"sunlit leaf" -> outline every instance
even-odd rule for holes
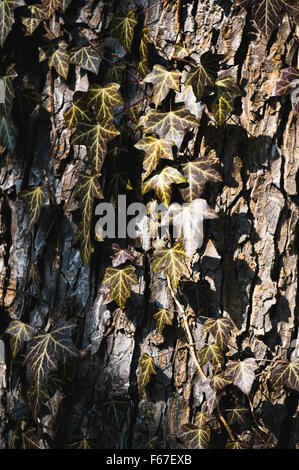
[[[231,337],[231,333],[234,328],[234,326],[230,319],[224,317],[217,319],[210,319],[205,322],[203,330],[203,333],[211,333],[213,336],[215,341],[220,348],[226,348],[227,344]]]
[[[61,5],[62,0],[42,0],[42,3],[45,8],[47,12],[47,16],[50,17]]]
[[[98,75],[101,58],[91,46],[85,46],[73,48],[70,52],[70,63],[77,65],[83,69],[94,73]]]
[[[159,309],[159,311],[154,314],[153,317],[155,319],[156,323],[156,327],[159,332],[162,333],[163,330],[165,325],[172,325],[173,317],[173,312],[163,308],[164,309]]]
[[[103,87],[99,85],[91,85],[86,95],[89,106],[93,106],[95,110],[97,121],[102,121],[111,119],[113,116],[113,111],[115,106],[121,106],[125,104],[119,92],[120,85],[117,83],[110,83]]]
[[[132,261],[136,258],[132,250],[128,249],[121,249],[119,245],[117,243],[113,243],[112,246],[113,253],[112,262],[112,266],[115,267],[125,263],[127,261]]]
[[[223,364],[224,360],[223,353],[216,343],[213,343],[213,344],[205,346],[199,350],[198,354],[200,361],[201,365],[205,365],[208,361],[209,362],[214,365],[221,364]]]
[[[197,427],[201,428],[205,426],[209,420],[208,414],[205,412],[197,412],[195,416],[194,423]]]
[[[21,193],[21,199],[23,199],[27,206],[29,211],[29,221],[28,232],[32,226],[36,223],[39,218],[42,206],[46,199],[44,188],[43,186],[30,186],[25,190]]]
[[[177,241],[172,248],[161,248],[155,252],[154,257],[152,264],[152,268],[154,272],[161,270],[165,271],[165,272],[169,277],[173,286],[177,287],[179,280],[184,268],[186,256],[183,245],[181,241]]]
[[[160,159],[167,159],[172,160],[174,159],[172,149],[174,143],[165,139],[159,139],[154,136],[150,136],[146,135],[134,145],[137,149],[145,151],[145,157],[143,163],[143,167],[145,171],[142,176],[144,179],[152,173],[157,167]]]
[[[274,388],[275,387],[279,387],[284,385],[299,392],[299,360],[292,362],[283,362],[276,364],[270,376],[270,380]]]
[[[227,77],[221,80],[220,80],[215,83],[216,89],[216,96],[214,101],[212,105],[212,112],[215,118],[218,125],[223,125],[228,117],[232,112],[234,108],[234,100],[240,93],[239,87],[235,84],[235,80],[231,77]]]
[[[123,268],[118,268],[110,267],[106,268],[104,279],[102,284],[110,289],[110,294],[113,300],[117,303],[120,308],[124,307],[128,298],[130,297],[131,293],[131,286],[138,284],[138,280],[135,273],[135,268],[132,266],[127,266]]]
[[[153,71],[146,75],[143,81],[146,83],[154,84],[153,93],[153,100],[156,107],[163,101],[168,94],[171,89],[178,91],[180,90],[180,82],[181,72],[177,70],[171,70],[169,71],[161,65],[157,64],[153,66]]]
[[[82,217],[82,222],[81,229],[82,227],[83,236],[86,237],[90,229],[90,225],[93,211],[93,207],[95,199],[103,199],[104,197],[102,193],[100,185],[98,179],[100,175],[94,175],[80,174],[78,182],[76,186],[74,195],[80,199],[80,206]]]
[[[185,87],[191,85],[193,89],[195,95],[198,101],[200,101],[204,92],[206,86],[213,86],[217,78],[218,71],[220,70],[220,65],[219,63],[222,56],[220,55],[214,54],[209,51],[201,55],[200,62],[200,66],[192,69],[187,75],[185,82]]]
[[[225,449],[238,450],[245,449],[249,449],[249,445],[244,442],[240,441],[227,441],[225,445]]]
[[[221,390],[226,386],[232,383],[231,382],[226,376],[225,378],[225,374],[222,370],[222,372],[216,373],[214,373],[210,383],[211,388],[217,392],[217,391]]]
[[[13,122],[7,119],[3,116],[0,116],[0,144],[7,148],[11,152],[15,150],[16,144],[16,139],[18,135],[18,131],[16,127]]]
[[[77,229],[74,239],[73,244],[75,245],[80,244],[80,255],[83,262],[84,266],[87,266],[90,260],[91,256],[94,251],[94,247],[92,242],[91,239],[91,230],[88,230],[88,232],[84,234],[83,231],[83,222],[81,221]]]
[[[66,42],[64,41],[60,41],[57,48],[54,53],[53,53],[49,59],[49,67],[53,67],[61,77],[62,77],[66,80],[68,76],[69,64],[69,53],[67,50],[68,46]]]
[[[215,182],[221,181],[222,179],[215,167],[213,160],[206,158],[198,158],[198,159],[182,164],[183,173],[188,183],[188,187],[179,189],[180,192],[184,201],[190,203],[195,199],[200,198],[204,190],[206,183],[210,181]]]
[[[57,369],[58,363],[70,359],[75,359],[78,355],[77,350],[72,341],[71,336],[74,325],[61,320],[47,333],[40,331],[37,332],[28,343],[27,353],[25,359],[25,363],[34,379],[37,387],[40,388],[44,380],[51,371]]]
[[[253,358],[249,358],[242,361],[230,361],[227,363],[226,374],[227,377],[232,380],[233,384],[237,386],[243,393],[248,394],[250,393],[252,385],[255,379],[255,371],[258,367],[254,359]]]
[[[113,18],[111,26],[110,31],[111,36],[116,37],[127,52],[130,53],[134,34],[134,30],[137,23],[134,11],[130,8],[126,17],[119,16],[115,15]]]
[[[34,32],[41,22],[47,18],[47,11],[44,5],[43,5],[36,3],[37,4],[28,5],[27,7],[27,11],[25,12],[26,16],[22,17],[22,22],[25,27],[27,31],[30,36]]]
[[[198,119],[200,119],[202,115],[204,109],[204,105],[200,102],[198,102],[194,93],[193,89],[191,85],[189,85],[184,87],[181,93],[176,92],[175,101],[177,103],[184,103],[184,104],[189,111]]]
[[[163,217],[161,224],[162,226],[166,225],[167,227],[171,222],[175,231],[175,238],[183,239],[186,255],[191,259],[197,249],[202,246],[204,234],[203,225],[204,219],[211,219],[217,217],[217,215],[213,209],[208,205],[205,199],[195,199],[190,203],[181,205],[177,203],[173,203]]]
[[[11,335],[10,345],[12,356],[15,357],[19,352],[24,342],[28,341],[32,338],[36,331],[35,329],[29,325],[17,320],[14,320],[9,323],[9,325],[5,331],[5,333]]]
[[[148,71],[148,44],[152,43],[151,38],[149,33],[149,29],[148,27],[144,27],[142,31],[142,34],[139,49],[139,53],[140,59],[137,66],[137,69],[141,76],[144,77],[147,75]]]
[[[92,121],[92,115],[89,108],[88,109],[88,104],[85,97],[86,93],[80,92],[75,92],[72,103],[66,110],[64,113],[64,118],[69,129],[72,129],[78,126],[81,121],[90,122]]]
[[[178,438],[183,441],[187,448],[192,449],[207,449],[210,444],[210,427],[207,425],[199,428],[199,427],[191,423],[187,423],[180,427],[178,434]]]
[[[178,184],[186,182],[185,178],[176,168],[170,167],[165,167],[159,174],[155,175],[142,183],[142,195],[152,190],[154,190],[158,198],[168,207],[171,199],[172,191],[171,184]]]
[[[178,43],[176,44],[174,44],[174,54],[173,54],[176,58],[180,58],[181,59],[186,57],[189,56],[190,52],[185,46]]]
[[[121,133],[114,127],[114,125],[109,121],[98,123],[94,123],[80,122],[75,132],[72,137],[71,142],[74,145],[85,145],[87,149],[88,154],[93,160],[94,168],[96,173],[100,172],[107,150],[107,143]]]
[[[144,391],[151,378],[151,376],[156,374],[155,364],[154,359],[150,356],[148,354],[144,353],[141,358],[139,362],[139,366],[141,370],[138,380],[139,389],[141,393]]]
[[[199,127],[199,120],[194,117],[185,107],[179,107],[176,111],[164,112],[152,110],[147,114],[141,124],[146,126],[146,132],[149,134],[157,134],[161,137],[174,142],[177,147],[180,148],[187,129]]]

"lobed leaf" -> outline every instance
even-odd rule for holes
[[[139,362],[139,367],[141,368],[141,372],[139,376],[138,382],[140,393],[144,392],[145,389],[151,378],[151,376],[156,374],[155,364],[154,359],[150,356],[148,354],[144,353],[141,358]]]
[[[125,305],[127,300],[131,294],[131,285],[138,285],[138,280],[135,273],[135,268],[132,266],[127,266],[123,268],[118,268],[110,267],[106,268],[105,275],[102,284],[110,289],[110,294],[112,298],[117,304],[122,309]]]
[[[184,261],[186,258],[186,254],[183,245],[181,241],[177,241],[172,248],[162,248],[155,252],[153,261],[152,266],[153,271],[156,272],[160,270],[164,270],[169,277],[173,286],[177,287],[179,280],[184,268]]]

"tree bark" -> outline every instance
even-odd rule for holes
[[[191,305],[205,316],[219,313],[232,319],[239,330],[237,341],[241,350],[251,353],[260,361],[268,358],[269,351],[283,359],[298,353],[298,243],[297,236],[298,214],[297,173],[299,162],[299,142],[298,121],[288,98],[278,99],[271,95],[280,70],[298,59],[298,33],[285,14],[282,24],[270,42],[257,30],[246,11],[227,0],[181,0],[177,25],[177,2],[156,5],[147,11],[147,22],[158,49],[173,54],[173,44],[180,40],[195,51],[194,58],[209,50],[225,55],[225,65],[242,86],[243,95],[237,102],[236,114],[222,127],[218,127],[204,113],[197,135],[187,144],[192,154],[219,159],[224,183],[208,185],[207,201],[218,212],[218,218],[206,223],[204,244],[199,252],[197,278],[198,298],[182,289],[177,293],[185,306]],[[180,348],[184,343],[184,333],[177,320],[174,327],[165,330],[164,339],[156,332],[153,315],[156,304],[176,312],[165,275],[149,273],[147,262],[140,266],[140,282],[125,311],[108,309],[101,284],[108,262],[103,249],[98,246],[89,266],[84,267],[78,250],[71,245],[77,224],[76,211],[78,206],[72,195],[79,171],[87,166],[84,147],[70,148],[70,133],[63,125],[63,113],[69,105],[75,91],[88,89],[88,74],[77,71],[70,89],[60,77],[54,80],[55,120],[59,141],[52,163],[53,170],[50,179],[57,201],[64,209],[61,225],[61,274],[57,291],[56,305],[73,296],[73,314],[78,324],[76,336],[81,349],[87,351],[76,367],[72,390],[62,398],[58,392],[47,402],[48,410],[40,422],[44,430],[55,429],[52,435],[56,446],[74,436],[84,435],[105,448],[144,448],[153,437],[158,436],[158,448],[182,448],[176,437],[179,427],[191,419],[204,401],[197,368],[187,348]],[[26,232],[28,221],[24,205],[16,197],[25,186],[42,181],[44,164],[50,146],[48,114],[39,108],[31,118],[22,154],[1,161],[0,178],[1,189],[0,258],[1,285],[18,291],[1,289],[3,329],[9,319],[19,319],[37,327],[43,325],[48,312],[44,303],[42,308],[35,298],[21,292],[35,292],[29,274],[30,262],[37,261],[42,274],[42,297],[51,303],[56,277],[55,269],[57,238],[49,204],[44,208],[34,237]],[[296,396],[282,391],[271,404],[258,389],[252,404],[262,424],[274,434],[280,447],[291,448],[298,446],[298,412]],[[23,391],[15,368],[12,374],[8,348],[5,364],[0,362],[0,448],[8,448],[12,433],[10,424],[22,416],[24,405]],[[78,11],[82,20],[91,23],[98,28],[101,21],[109,22],[118,2],[87,2]],[[138,362],[144,352],[155,358],[157,374],[143,398],[138,395]],[[202,333],[203,321],[197,319],[192,324],[192,334],[197,349],[207,341]],[[36,84],[48,99],[50,76],[46,82]],[[141,9],[156,4],[154,0],[136,2]],[[139,96],[132,85],[132,103]],[[118,414],[113,413],[113,399]]]

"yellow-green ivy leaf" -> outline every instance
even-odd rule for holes
[[[180,90],[180,82],[181,72],[177,70],[171,70],[169,71],[161,65],[154,65],[153,69],[144,79],[144,83],[150,83],[154,84],[153,93],[153,100],[156,108],[165,98],[168,94],[171,89],[178,91]]]
[[[69,53],[67,50],[68,46],[66,42],[64,41],[60,41],[56,50],[51,56],[49,60],[49,67],[53,67],[61,77],[62,77],[66,80],[68,76],[69,64]]]
[[[127,266],[124,268],[118,268],[108,267],[105,272],[105,275],[103,281],[103,285],[110,289],[110,295],[113,300],[117,303],[120,308],[124,307],[128,298],[130,297],[131,293],[131,286],[138,284],[138,280],[135,273],[135,268],[132,266]]]
[[[61,1],[63,0],[42,0],[42,3],[46,10],[48,18],[61,6]]]
[[[240,94],[240,90],[234,79],[231,77],[227,77],[220,80],[216,81],[215,85],[216,87],[216,96],[214,101],[212,105],[212,112],[215,118],[218,125],[223,125],[229,115],[233,111],[234,107],[234,99]]]
[[[44,186],[30,186],[22,192],[21,197],[26,204],[29,210],[29,221],[28,232],[32,226],[36,223],[39,218],[42,206],[46,199],[45,195]]]
[[[145,171],[142,176],[143,179],[150,175],[157,167],[160,159],[167,159],[174,160],[172,148],[174,145],[174,143],[165,139],[159,139],[154,136],[150,136],[146,135],[134,145],[137,149],[145,151],[145,157],[143,163],[143,167]]]
[[[17,76],[15,69],[15,64],[11,64],[7,69],[5,75],[0,77],[1,87],[1,92],[0,109],[0,113],[7,118],[9,118],[12,109],[13,101],[15,94],[14,92],[13,81]]]
[[[6,38],[11,30],[14,23],[15,22],[14,17],[14,12],[13,14],[14,9],[25,5],[25,2],[22,0],[1,0],[0,5],[0,46],[3,47]]]
[[[110,32],[111,36],[116,37],[127,52],[130,53],[133,39],[135,26],[137,25],[136,17],[133,9],[129,9],[126,17],[118,16],[114,16],[112,22]]]
[[[284,385],[295,390],[299,392],[299,360],[292,362],[278,363],[274,368],[271,374],[270,378],[271,384],[272,382],[273,387],[279,387]]]
[[[225,349],[228,343],[231,338],[231,333],[234,328],[234,326],[231,320],[225,317],[217,319],[210,319],[206,321],[203,328],[203,332],[212,334],[216,343],[217,343],[220,348]]]
[[[86,99],[86,93],[82,92],[75,92],[72,104],[68,107],[64,113],[64,118],[67,125],[70,130],[78,126],[78,124],[82,121],[92,122],[92,118],[91,111],[88,106]]]
[[[199,350],[199,353],[198,353],[201,365],[205,365],[208,361],[209,362],[214,365],[220,364],[224,364],[224,359],[222,351],[216,343],[213,343],[213,344],[205,346]]]
[[[153,315],[154,320],[155,318],[156,323],[156,327],[159,332],[162,333],[163,330],[165,325],[172,325],[173,317],[173,313],[167,309],[163,309],[165,308],[161,309]]]
[[[177,287],[180,278],[185,266],[185,261],[187,258],[183,245],[181,241],[177,241],[171,249],[166,247],[160,249],[155,252],[154,257],[152,264],[152,268],[154,272],[161,270],[165,271],[165,272],[169,277],[173,286]]]
[[[80,174],[78,182],[75,189],[75,196],[80,199],[80,206],[82,217],[82,222],[81,229],[82,227],[83,236],[86,237],[90,229],[91,219],[92,219],[93,207],[95,199],[103,199],[104,197],[102,193],[100,185],[98,179],[100,175],[92,175]]]
[[[150,356],[148,354],[144,353],[141,358],[139,362],[139,366],[141,370],[141,372],[139,376],[138,383],[140,392],[143,393],[145,389],[151,378],[151,376],[156,374],[155,364],[154,359]]]
[[[199,427],[195,425],[190,423],[185,423],[179,430],[178,434],[178,438],[190,449],[207,449],[210,444],[210,427],[207,425],[199,428]]]
[[[220,55],[214,54],[209,51],[201,55],[200,62],[200,66],[192,69],[187,75],[185,82],[185,86],[191,85],[197,100],[201,100],[203,94],[206,86],[213,86],[217,78],[218,71],[220,70],[220,64],[219,64],[221,57]]]
[[[215,162],[209,158],[202,158],[204,157],[182,164],[183,173],[188,183],[188,187],[184,188],[180,188],[180,192],[185,202],[189,203],[201,196],[204,190],[206,183],[210,181],[213,182],[218,182],[222,180],[218,172],[215,168]]]
[[[90,46],[84,46],[80,47],[73,48],[70,52],[70,63],[77,65],[83,69],[94,73],[98,75],[101,59],[94,49]]]
[[[255,371],[258,367],[254,359],[253,358],[249,358],[242,361],[228,361],[226,371],[226,376],[245,394],[249,394],[253,383],[255,379]]]
[[[47,17],[47,12],[46,7],[42,5],[37,3],[36,4],[28,5],[27,7],[26,16],[22,17],[22,22],[26,29],[29,35],[33,34],[33,33],[42,21],[46,19]]]
[[[143,181],[142,186],[142,194],[145,194],[151,190],[154,190],[158,198],[168,207],[171,199],[172,190],[171,185],[176,184],[185,183],[186,181],[185,177],[176,169],[172,167],[165,167],[159,174],[154,176],[147,181]]]
[[[120,85],[117,83],[110,83],[103,87],[99,85],[91,85],[86,95],[89,106],[93,106],[95,110],[97,121],[102,121],[111,119],[113,116],[113,111],[115,106],[121,106],[125,104],[119,92]]]
[[[29,325],[17,320],[14,320],[9,323],[9,325],[5,331],[5,333],[11,335],[10,346],[13,359],[19,352],[24,342],[28,341],[32,338],[36,331],[34,328]]]

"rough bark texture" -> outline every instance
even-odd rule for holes
[[[204,116],[194,143],[189,145],[192,152],[219,158],[224,183],[211,186],[208,191],[208,201],[218,212],[219,218],[207,223],[205,242],[198,259],[198,283],[205,288],[196,308],[207,304],[211,314],[219,311],[233,319],[240,331],[238,337],[239,347],[252,351],[259,361],[266,357],[269,349],[284,359],[298,334],[298,314],[297,297],[298,275],[297,231],[298,217],[297,176],[299,157],[298,119],[292,110],[288,99],[279,100],[271,97],[280,69],[294,61],[298,39],[287,15],[271,43],[253,27],[245,10],[234,6],[227,0],[185,0],[180,5],[180,35],[186,45],[200,54],[209,49],[226,56],[226,63],[243,88],[243,95],[237,104],[237,114],[221,129]],[[78,320],[78,341],[83,350],[91,346],[90,351],[77,367],[73,390],[63,400],[56,394],[50,401],[51,414],[45,414],[41,424],[56,429],[63,440],[75,435],[86,435],[100,442],[101,447],[130,448],[143,448],[150,437],[159,436],[159,447],[179,448],[176,436],[179,426],[190,419],[203,399],[196,368],[186,349],[172,350],[184,341],[184,334],[178,326],[168,330],[163,343],[156,331],[152,317],[154,304],[173,309],[173,304],[164,275],[151,275],[141,266],[140,286],[131,299],[126,312],[110,312],[105,304],[100,282],[107,264],[104,254],[98,247],[90,267],[83,267],[78,250],[71,245],[76,225],[73,215],[77,207],[72,194],[79,170],[85,166],[86,158],[83,147],[78,147],[70,159],[69,131],[59,131],[59,150],[54,158],[52,180],[58,203],[63,203],[61,275],[56,304],[64,298],[75,296],[74,314]],[[25,160],[20,154],[1,162],[0,179],[1,188],[0,261],[1,284],[22,290],[33,290],[29,275],[29,262],[38,258],[43,278],[43,296],[50,301],[55,283],[55,233],[49,207],[43,210],[39,226],[33,240],[26,232],[28,221],[24,206],[15,196],[25,186],[42,180],[44,163],[49,147],[49,117],[40,113],[30,123],[30,132],[24,143]],[[271,405],[261,393],[255,393],[254,404],[261,420],[277,437],[280,446],[294,448],[298,441],[298,418],[296,414],[296,400],[282,392]],[[22,392],[16,374],[12,377],[7,353],[6,369],[1,362],[0,447],[7,448],[10,435],[9,417],[16,419],[22,412],[23,403]],[[178,40],[178,26],[176,22],[176,1],[161,16],[162,4],[148,10],[148,24],[158,47],[172,54],[172,44]],[[36,306],[35,298],[1,290],[2,318],[22,319],[40,327],[48,311]],[[63,113],[69,104],[74,91],[88,89],[87,74],[77,72],[72,89],[68,89],[60,78],[55,79],[55,119],[58,130],[63,124]],[[158,366],[157,376],[151,384],[146,398],[140,399],[137,390],[138,361],[144,352],[153,356]],[[103,2],[87,2],[80,15],[98,26],[101,18]],[[115,424],[112,411],[107,404],[112,396],[123,402],[119,422]],[[193,324],[194,341],[204,343],[201,320]],[[105,7],[106,22],[110,19],[117,2],[110,1]],[[43,96],[48,97],[49,83],[44,83]],[[114,318],[116,322],[109,335],[105,336]],[[156,2],[139,1],[143,8]],[[196,302],[192,294],[188,302]],[[136,99],[132,89],[132,102]]]

